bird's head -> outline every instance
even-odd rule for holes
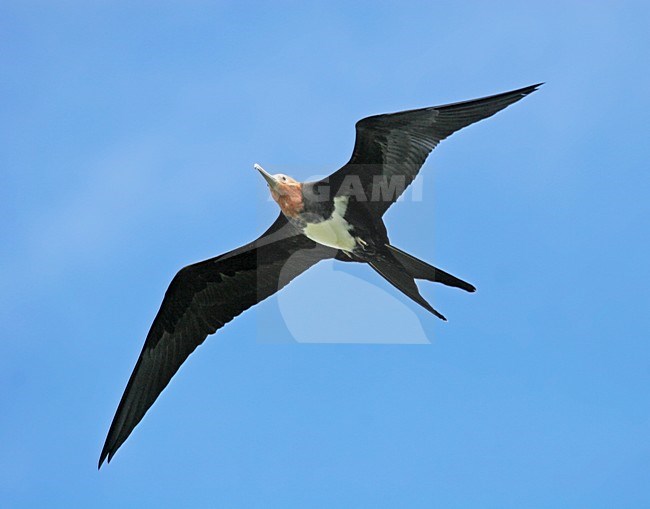
[[[282,174],[278,174],[272,175],[267,172],[259,165],[255,163],[254,167],[263,177],[267,183],[273,198],[278,204],[284,214],[290,217],[294,217],[302,211],[304,207],[303,203],[302,184],[289,176]]]

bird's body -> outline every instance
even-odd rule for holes
[[[285,214],[290,223],[308,238],[320,244],[340,250],[348,256],[355,254],[360,255],[370,249],[378,243],[382,245],[388,242],[386,229],[381,218],[373,219],[367,211],[360,207],[356,207],[354,196],[342,194],[334,196],[331,200],[323,200],[316,198],[313,190],[319,183],[309,183],[301,185],[301,212],[294,215]]]
[[[300,228],[303,234],[312,240],[323,245],[341,250],[345,252],[351,252],[358,248],[359,244],[359,237],[355,236],[356,231],[352,224],[347,220],[346,216],[349,198],[344,196],[340,196],[333,199],[334,205],[329,216],[325,216],[319,212],[314,213],[311,217],[306,214],[298,220],[292,220],[296,226]]]
[[[100,457],[99,465],[111,458],[137,425],[187,357],[211,334],[245,310],[276,292],[313,265],[324,259],[366,263],[399,290],[439,318],[446,319],[420,295],[415,279],[438,282],[472,292],[476,289],[470,284],[391,245],[382,216],[416,177],[426,158],[441,140],[462,128],[492,115],[536,90],[539,84],[528,87],[476,100],[365,118],[356,124],[357,135],[352,157],[348,163],[322,181],[301,183],[283,174],[271,175],[258,165],[254,165],[268,183],[271,193],[281,210],[277,219],[257,240],[222,255],[184,268],[172,280],[120,402]]]

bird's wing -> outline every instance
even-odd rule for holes
[[[323,182],[328,185],[333,195],[343,194],[362,195],[356,201],[367,201],[371,210],[382,215],[415,178],[430,152],[444,139],[460,129],[494,114],[536,90],[541,84],[523,88],[479,99],[432,107],[367,117],[356,123],[356,140],[352,156],[349,162]]]
[[[294,278],[319,261],[336,255],[336,250],[317,244],[301,234],[280,214],[275,223],[257,240],[228,253],[181,269],[172,280],[148,334],[143,348],[118,407],[100,457],[99,467],[107,457],[109,462],[118,449],[131,433],[186,359],[206,338],[242,312],[278,291]]]

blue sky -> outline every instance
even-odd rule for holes
[[[650,503],[649,217],[648,118],[650,8],[642,2],[538,3],[356,3],[62,2],[6,2],[0,4],[0,178],[0,268],[2,272],[0,366],[0,504],[4,507],[500,507],[647,507]],[[302,179],[332,171],[347,160],[352,149],[355,121],[368,115],[473,98],[545,80],[541,91],[442,143],[423,169],[420,200],[405,200],[385,216],[394,244],[477,285],[476,295],[426,283],[421,292],[450,319],[444,324],[392,291],[367,268],[322,264],[211,337],[189,360],[108,467],[95,466],[115,408],[170,279],[180,267],[234,248],[258,235],[277,214],[252,163]]]

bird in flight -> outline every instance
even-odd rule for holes
[[[267,182],[271,195],[281,209],[277,219],[258,239],[222,255],[182,268],[171,281],[117,409],[99,459],[99,468],[105,460],[110,461],[187,358],[206,338],[244,311],[280,290],[293,279],[321,260],[336,259],[341,261],[366,263],[391,284],[438,318],[446,319],[419,294],[415,279],[426,280],[474,292],[474,286],[391,245],[382,216],[414,180],[429,154],[441,141],[462,128],[493,115],[536,90],[542,83],[479,99],[438,106],[367,117],[357,122],[355,144],[350,161],[327,178],[316,182],[299,182],[283,174],[271,175],[258,165],[253,166]]]

